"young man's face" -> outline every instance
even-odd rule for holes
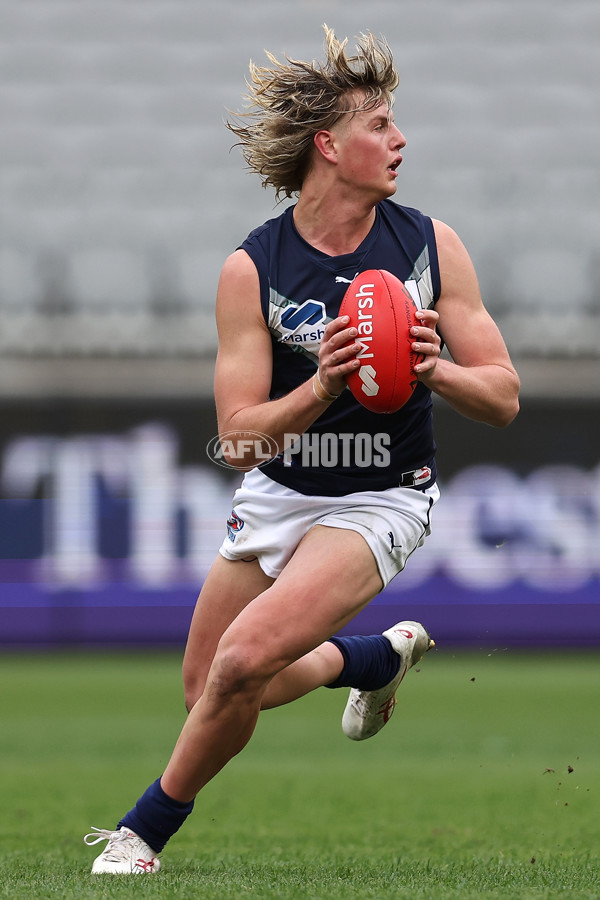
[[[394,123],[392,111],[385,102],[376,107],[349,114],[336,129],[338,156],[338,176],[350,186],[373,193],[374,202],[394,194],[396,190],[397,169],[402,161],[401,149],[405,146],[406,140]]]

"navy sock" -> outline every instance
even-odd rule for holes
[[[388,639],[382,635],[358,636],[331,637],[330,641],[338,647],[344,658],[344,667],[337,680],[325,686],[329,688],[352,687],[362,690],[376,690],[386,685],[395,677],[399,670],[401,662],[400,656],[396,653]]]
[[[151,849],[157,853],[161,852],[168,840],[176,833],[192,810],[195,802],[182,803],[171,798],[162,790],[159,778],[149,787],[136,803],[135,807],[126,814],[117,825],[117,829],[123,826],[133,831],[147,843]]]

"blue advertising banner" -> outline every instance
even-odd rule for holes
[[[46,416],[33,429],[12,428],[0,448],[0,645],[9,647],[91,644],[183,644],[199,588],[223,539],[232,494],[241,476],[212,462],[205,453],[214,425],[209,411],[197,427],[191,426],[189,409],[155,418],[142,409],[135,421],[91,415],[52,432]],[[440,479],[442,498],[434,510],[432,535],[395,580],[346,631],[380,631],[401,618],[421,619],[441,643],[491,645],[569,644],[582,646],[600,643],[600,465],[592,463],[596,448],[578,453],[567,447],[563,437],[530,432],[529,443],[520,431],[498,438],[504,459],[492,456],[485,441],[491,441],[488,428],[481,447],[467,443],[454,417],[441,427],[451,452]],[[90,424],[103,423],[96,432]]]

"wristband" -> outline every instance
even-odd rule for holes
[[[340,396],[340,394],[334,395],[330,393],[325,389],[320,380],[318,370],[312,378],[312,384],[313,392],[320,401],[328,403],[332,402]]]

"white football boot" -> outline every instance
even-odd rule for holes
[[[90,846],[104,840],[108,841],[107,845],[104,850],[95,860],[91,871],[95,874],[111,873],[116,874],[149,874],[158,872],[160,868],[160,862],[155,853],[138,835],[124,827],[114,831],[94,828],[93,832],[84,837],[84,843]]]
[[[352,687],[342,719],[342,728],[345,735],[355,741],[364,740],[373,736],[387,723],[393,714],[396,703],[395,693],[407,671],[421,659],[427,651],[435,647],[435,643],[421,624],[410,621],[402,621],[383,633],[400,657],[400,667],[395,678],[382,688],[371,691],[362,691]]]

